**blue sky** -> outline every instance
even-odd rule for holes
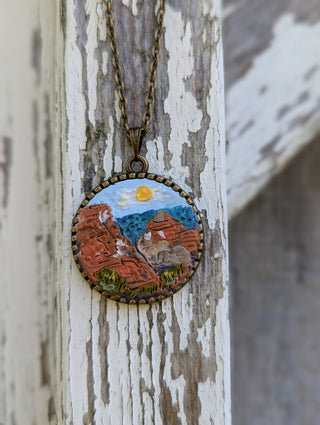
[[[171,208],[177,206],[187,206],[186,200],[179,195],[179,194],[163,184],[147,179],[130,179],[121,181],[102,190],[91,199],[88,205],[105,203],[111,207],[112,213],[114,216],[120,218],[131,214],[144,212],[152,209],[156,210],[166,208]],[[136,198],[136,191],[139,186],[147,186],[151,188],[153,192],[151,199],[147,201],[138,201]]]

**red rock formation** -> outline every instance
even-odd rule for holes
[[[195,229],[189,230],[185,229],[185,231],[178,237],[177,242],[180,245],[186,248],[192,255],[197,253],[200,243],[199,231],[198,227],[195,227]]]
[[[157,270],[169,265],[180,264],[185,265],[184,269],[191,269],[192,265],[191,257],[197,253],[200,242],[199,235],[199,230],[197,227],[193,230],[189,230],[184,227],[182,223],[175,219],[168,213],[164,211],[158,211],[157,216],[149,222],[146,228],[145,235],[139,239],[137,245],[138,249],[144,256],[152,267]]]
[[[144,286],[160,285],[160,279],[149,265],[145,261],[128,239],[121,235],[118,224],[114,220],[109,206],[105,204],[95,204],[81,210],[79,217],[79,221],[76,226],[77,236],[77,244],[79,251],[78,256],[79,262],[91,281],[98,283],[97,272],[105,267],[116,271],[127,283],[130,289],[134,289]]]

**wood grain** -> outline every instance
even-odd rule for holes
[[[229,336],[227,313],[227,276],[224,168],[223,87],[220,30],[220,5],[218,1],[168,1],[165,19],[165,32],[161,50],[154,116],[142,152],[149,159],[150,171],[170,178],[192,195],[203,216],[205,227],[205,253],[192,282],[168,300],[148,307],[119,305],[92,292],[72,261],[68,237],[73,216],[84,196],[103,179],[123,171],[125,161],[131,154],[121,126],[114,86],[109,46],[107,41],[103,2],[91,0],[84,2],[67,0],[66,4],[65,57],[66,129],[66,143],[62,144],[63,213],[60,243],[62,255],[59,265],[59,301],[61,341],[58,368],[61,404],[58,408],[59,422],[92,424],[187,424],[230,423]],[[143,114],[143,100],[154,25],[154,2],[114,2],[119,50],[128,100],[128,113],[133,125],[139,125]]]
[[[256,0],[232,1],[227,0],[224,5],[224,44],[226,76],[227,136],[229,141],[227,155],[228,209],[230,219],[234,216],[263,189],[273,176],[279,173],[320,131],[319,103],[320,99],[320,69],[318,60],[320,49],[320,5],[318,0],[296,1],[268,1]]]
[[[0,24],[1,47],[0,112],[0,254],[1,261],[0,295],[0,424],[56,424],[56,347],[55,306],[56,284],[55,264],[56,252],[55,223],[55,168],[59,165],[55,161],[54,153],[59,143],[55,101],[57,88],[55,79],[59,72],[59,65],[56,53],[56,36],[59,31],[59,12],[56,2],[30,0],[27,8],[24,2],[10,2],[2,5]]]
[[[1,133],[0,138],[0,200],[1,204],[0,253],[2,259],[0,313],[0,423],[13,425],[76,424],[230,424],[230,388],[226,209],[223,78],[220,26],[220,1],[168,0],[153,120],[142,151],[149,160],[151,170],[174,180],[191,194],[201,212],[205,226],[205,251],[200,265],[191,283],[170,299],[156,305],[144,306],[120,305],[93,292],[80,274],[72,257],[70,234],[73,216],[86,193],[108,176],[123,171],[123,163],[131,153],[122,131],[114,87],[103,3],[99,0],[77,0],[47,1],[31,0],[28,4],[8,3],[0,25],[2,43],[3,75],[0,84]],[[129,104],[128,111],[133,125],[139,125],[143,111],[142,98],[154,23],[152,2],[124,1],[114,2],[120,53]]]

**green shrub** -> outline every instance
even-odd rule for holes
[[[156,292],[157,292],[158,288],[158,285],[155,285],[151,286],[143,286],[140,288],[140,292],[142,292],[146,294],[147,295],[151,295]]]
[[[131,289],[129,288],[128,288],[125,290],[125,294],[131,299],[133,299],[137,297],[137,293]]]
[[[106,267],[105,267],[98,272],[99,282],[99,284],[102,288],[104,290],[110,294],[115,296],[120,295],[125,291],[126,287],[126,283],[124,279],[120,277],[118,273],[117,272]]]
[[[182,272],[181,265],[179,264],[177,264],[173,266],[172,269],[167,271],[163,273],[162,274],[160,278],[164,285],[169,286],[175,283],[176,279],[176,277]]]

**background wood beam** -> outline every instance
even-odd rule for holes
[[[230,219],[234,216],[263,189],[273,176],[279,173],[320,131],[320,67],[319,63],[320,41],[320,4],[318,0],[295,1],[273,0],[266,2],[262,0],[225,0],[224,5],[224,45],[226,80],[226,99],[227,109],[226,120],[228,145],[227,161],[228,213]]]

